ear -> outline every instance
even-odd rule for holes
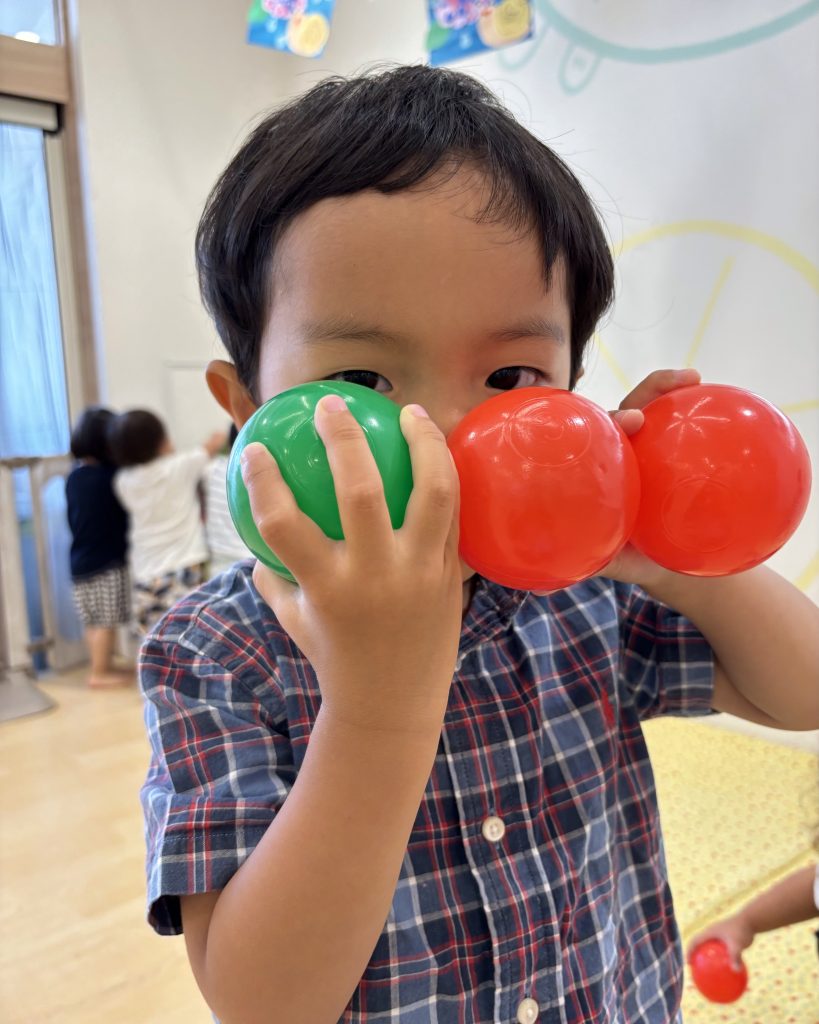
[[[247,390],[239,381],[234,365],[224,360],[213,360],[207,365],[206,378],[209,389],[218,403],[231,417],[239,430],[255,411],[257,407]]]

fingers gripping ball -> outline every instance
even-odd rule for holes
[[[639,480],[633,453],[623,431],[602,408],[579,396],[559,389],[523,388],[492,397],[468,413],[447,439],[461,482],[460,556],[477,572],[505,586],[543,591],[557,589],[598,573],[623,546],[633,526],[639,498]]]
[[[747,970],[743,964],[740,970],[735,970],[731,963],[729,951],[724,943],[716,939],[710,939],[697,947],[691,955],[690,963],[694,984],[705,998],[715,1003],[730,1003],[736,1001],[745,991],[748,981]]]
[[[402,526],[412,484],[412,475],[409,451],[399,425],[399,407],[381,394],[359,385],[333,381],[304,384],[279,394],[259,408],[243,427],[234,444],[227,472],[228,503],[234,523],[244,543],[259,560],[284,577],[293,580],[292,575],[262,538],[254,521],[246,488],[242,479],[240,462],[243,449],[252,442],[261,442],[275,458],[285,481],[291,489],[299,508],[319,525],[329,538],[341,540],[343,536],[333,480],[324,445],[314,426],[315,406],[327,394],[340,394],[363,430],[382,478],[393,529]]]
[[[799,525],[809,499],[811,472],[807,448],[792,422],[769,402],[740,388],[709,383],[678,389],[655,399],[644,408],[645,424],[631,439],[640,470],[642,495],[636,526],[630,541],[642,552],[664,567],[689,575],[720,576],[743,571],[764,561],[781,547]]]

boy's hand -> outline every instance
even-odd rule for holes
[[[324,711],[355,727],[402,732],[441,727],[456,659],[461,622],[462,588],[458,554],[458,479],[442,433],[418,406],[402,409],[400,423],[412,455],[413,487],[402,528],[392,530],[381,478],[361,427],[338,396],[327,396],[317,403],[315,425],[327,449],[345,540],[333,541],[299,509],[273,458],[261,444],[248,445],[243,454],[243,473],[256,526],[264,540],[288,567],[299,585],[293,585],[257,562],[253,575],[256,588],[317,672]]]
[[[694,936],[687,945],[686,960],[690,964],[694,950],[708,940],[715,939],[723,942],[728,950],[732,967],[737,971],[741,970],[743,963],[741,953],[751,945],[756,934],[740,913],[732,917],[721,920]]]
[[[676,389],[700,383],[700,373],[694,369],[662,370],[651,373],[633,390],[621,402],[618,410],[610,414],[628,436],[635,434],[642,427],[644,420],[642,408],[661,395]],[[599,573],[604,576],[629,583],[637,583],[649,589],[654,581],[668,572],[628,543],[623,550]]]

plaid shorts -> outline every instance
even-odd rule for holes
[[[130,578],[127,566],[119,566],[94,575],[73,580],[73,598],[80,619],[85,627],[98,628],[111,628],[129,623],[131,608]]]
[[[205,581],[206,577],[205,564],[197,564],[145,581],[135,581],[133,589],[134,619],[135,632],[139,635],[145,635],[150,629],[176,602]]]

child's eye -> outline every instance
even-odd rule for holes
[[[516,388],[543,385],[549,382],[545,374],[531,367],[521,366],[511,366],[497,370],[487,378],[486,387],[501,390],[511,390]]]
[[[341,371],[324,378],[330,380],[338,380],[358,384],[379,392],[388,392],[392,387],[389,381],[381,375],[371,370],[353,370]]]

